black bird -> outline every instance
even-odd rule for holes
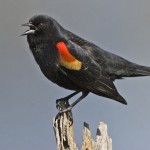
[[[50,80],[60,86],[67,89],[75,91],[75,92],[64,98],[59,99],[61,100],[68,101],[72,97],[82,91],[82,96],[78,98],[75,102],[63,110],[60,111],[64,112],[70,110],[80,101],[87,96],[89,92],[91,92],[97,95],[112,99],[126,105],[127,103],[125,99],[119,94],[113,82],[117,79],[121,79],[124,77],[150,76],[150,67],[142,66],[131,62],[121,57],[111,53],[105,51],[96,45],[84,39],[65,29],[54,19],[48,16],[44,15],[36,15],[31,18],[28,23],[22,25],[30,27],[29,30],[25,31],[23,35],[27,35],[27,40],[32,53],[36,61],[44,75]]]

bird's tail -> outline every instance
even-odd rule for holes
[[[146,76],[150,76],[150,67],[138,65],[133,63],[130,65],[130,68],[126,69],[126,74],[125,74],[122,76],[121,77],[125,76],[123,77],[131,77]],[[127,103],[125,99],[118,93],[119,94],[115,97],[113,99],[123,104],[127,105]]]
[[[150,76],[150,67],[143,66],[139,65],[134,65],[133,68],[130,69],[132,70],[128,69],[132,72],[129,73],[131,73],[131,77],[134,76],[132,77],[141,76]]]

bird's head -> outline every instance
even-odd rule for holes
[[[28,23],[23,24],[22,26],[27,26],[30,28],[22,34],[23,35],[21,36],[26,35],[32,38],[32,37],[37,38],[41,38],[39,39],[45,38],[43,39],[47,38],[45,39],[49,38],[53,38],[51,37],[58,35],[55,33],[59,31],[61,27],[60,26],[55,19],[52,18],[48,16],[44,15],[37,15],[35,16],[34,16],[30,19]]]

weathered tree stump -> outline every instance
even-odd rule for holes
[[[57,146],[57,150],[79,150],[79,149],[76,144],[74,138],[74,130],[73,125],[72,114],[71,112],[67,112],[57,115],[57,116],[53,121],[53,126],[56,138]],[[93,140],[91,136],[91,133],[89,129],[89,125],[86,123],[84,123],[83,134],[83,140],[81,150],[112,150],[112,141],[107,132],[107,125],[102,122],[100,122],[100,124],[97,130],[96,141]]]

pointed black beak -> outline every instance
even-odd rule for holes
[[[22,24],[22,26],[26,26],[30,27],[30,29],[26,31],[22,34],[20,35],[22,36],[32,34],[36,33],[35,32],[36,28],[33,24],[29,22],[29,23]]]
[[[33,28],[34,28],[34,25],[32,23],[28,22],[29,23],[22,24],[22,26],[27,26]]]

